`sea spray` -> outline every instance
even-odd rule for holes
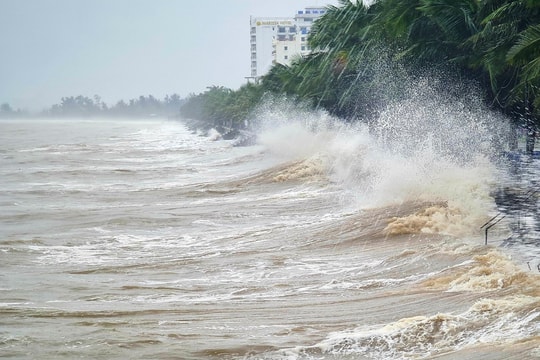
[[[343,199],[361,208],[370,208],[398,204],[411,201],[440,202],[446,204],[435,211],[420,216],[428,217],[424,226],[414,231],[439,232],[460,235],[472,231],[495,206],[490,194],[491,187],[495,181],[495,169],[510,127],[504,117],[489,110],[471,90],[463,87],[464,97],[456,95],[459,91],[455,89],[443,94],[440,89],[445,87],[441,80],[434,78],[422,78],[410,84],[406,97],[387,105],[369,124],[344,122],[321,110],[313,111],[289,101],[275,102],[262,106],[258,117],[259,131],[259,143],[266,147],[268,151],[288,161],[307,160],[324,168],[313,173],[326,173],[329,180],[344,187],[346,194]]]

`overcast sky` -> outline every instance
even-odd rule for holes
[[[304,6],[338,4],[336,0],[0,0],[0,103],[9,103],[12,107],[35,111],[60,102],[61,97],[81,95],[88,96],[100,95],[107,104],[112,105],[121,99],[128,100],[143,95],[153,95],[161,100],[167,94],[178,93],[181,97],[204,91],[207,86],[217,85],[238,89],[250,73],[249,16],[292,16]]]

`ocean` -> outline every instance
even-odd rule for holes
[[[389,109],[376,130],[342,123],[321,112],[311,112],[290,108],[269,110],[257,131],[257,141],[249,146],[235,146],[235,140],[222,140],[216,132],[205,133],[188,128],[181,120],[93,120],[87,119],[5,120],[0,123],[0,358],[21,359],[540,359],[540,265],[537,182],[540,160],[524,155],[511,162],[493,153],[493,125],[485,132],[480,125],[493,120],[491,114],[437,113],[441,119],[462,117],[446,130],[430,112],[428,122],[395,121],[417,109]],[[486,232],[481,226],[498,214],[502,220]]]

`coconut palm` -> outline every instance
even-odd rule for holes
[[[510,96],[519,82],[520,65],[516,62],[510,61],[508,55],[510,50],[516,43],[521,33],[534,24],[538,24],[540,19],[537,5],[534,1],[520,0],[485,0],[479,10],[479,31],[471,36],[464,44],[464,48],[469,52],[467,62],[470,67],[481,71],[484,82],[490,90],[493,102],[506,110],[515,102]]]
[[[516,86],[512,89],[511,98],[514,102],[522,99],[533,104],[535,114],[540,116],[540,24],[529,27],[520,34],[515,44],[509,51],[507,55],[507,59],[510,64],[514,66],[519,66],[520,71],[517,76],[518,80]]]

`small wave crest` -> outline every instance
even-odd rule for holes
[[[461,209],[457,207],[450,207],[446,204],[429,206],[413,214],[402,217],[395,217],[390,220],[384,231],[387,235],[400,235],[421,233],[436,234],[442,234],[456,236],[463,236],[473,232],[477,229],[477,219],[473,219]]]
[[[534,321],[540,314],[534,306],[538,299],[524,296],[513,296],[497,300],[483,299],[476,302],[465,312],[457,315],[440,313],[429,316],[419,316],[401,319],[383,326],[361,327],[355,329],[333,333],[311,349],[317,349],[323,353],[345,355],[360,354],[369,358],[384,359],[397,359],[416,358],[418,354],[431,355],[466,349],[485,344],[518,343],[523,339],[530,337],[535,331]]]
[[[320,180],[325,180],[325,167],[323,159],[316,157],[312,157],[305,160],[292,163],[290,166],[288,166],[277,172],[273,178],[273,180],[277,182],[281,182],[295,180],[303,180],[307,181]]]
[[[537,287],[537,276],[526,272],[520,268],[507,256],[495,249],[486,253],[475,255],[470,263],[465,266],[453,269],[453,271],[438,277],[430,279],[424,282],[423,286],[427,288],[453,292],[487,292],[512,288],[520,293],[532,296],[540,297],[540,293]]]

